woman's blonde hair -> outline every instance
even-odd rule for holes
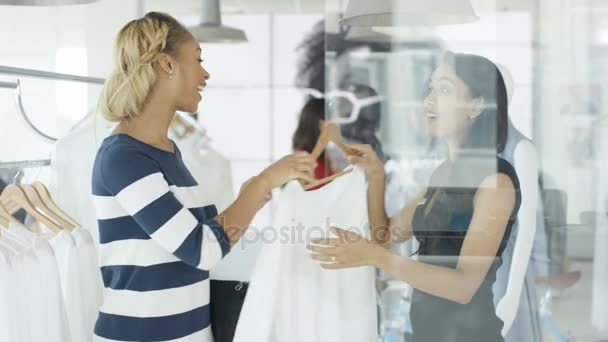
[[[140,113],[157,79],[157,74],[153,66],[160,52],[176,57],[178,45],[191,36],[188,30],[174,18],[167,14],[156,12],[149,12],[142,18],[130,22],[123,27],[118,34],[115,44],[115,69],[104,85],[97,107],[107,120],[116,122],[135,117]]]

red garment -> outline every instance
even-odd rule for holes
[[[322,179],[330,176],[334,174],[334,172],[329,165],[326,164],[324,159],[322,158],[317,161],[317,165],[314,171],[314,175],[316,180]],[[310,189],[307,191],[315,190],[320,188],[324,186],[326,184],[322,184],[322,185],[317,186]]]

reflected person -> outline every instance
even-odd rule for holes
[[[473,55],[446,53],[439,67],[433,72],[424,102],[429,135],[444,140],[449,150],[449,158],[436,168],[427,187],[421,191],[393,217],[387,217],[384,204],[385,178],[382,163],[371,147],[366,145],[351,145],[350,162],[359,165],[365,170],[368,180],[367,196],[371,238],[367,239],[351,231],[332,228],[338,237],[314,241],[309,247],[313,257],[324,269],[340,269],[370,265],[377,267],[414,287],[410,314],[414,341],[504,341],[500,331],[504,323],[496,316],[493,300],[492,285],[521,202],[518,177],[512,165],[497,155],[504,149],[507,137],[508,107],[504,81],[495,64],[485,58]],[[415,238],[419,243],[418,260],[394,254],[387,247],[392,243],[400,243]]]

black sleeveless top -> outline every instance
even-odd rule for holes
[[[501,264],[501,255],[506,245],[521,202],[521,198],[519,181],[513,166],[503,159],[497,157],[487,158],[472,158],[468,157],[459,159],[454,162],[446,162],[439,166],[432,176],[424,201],[419,204],[414,214],[412,224],[413,232],[420,245],[418,252],[420,262],[451,268],[456,268],[462,245],[473,215],[474,205],[474,198],[480,185],[485,178],[496,173],[504,173],[510,177],[516,190],[516,203],[505,231],[494,262],[478,290],[468,304],[461,304],[414,289],[412,296],[411,319],[415,342],[436,342],[503,341],[501,333],[503,322],[496,316],[493,300],[492,286],[496,278],[496,272]]]

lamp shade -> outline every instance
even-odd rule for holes
[[[384,34],[379,32],[373,31],[371,27],[350,27],[345,37],[346,40],[357,42],[382,43],[391,42],[392,38],[391,36]]]
[[[469,0],[357,0],[350,0],[345,10],[341,23],[346,25],[353,26],[376,27],[381,26],[433,26],[459,24],[467,23],[476,21],[478,18]]]
[[[247,42],[247,38],[245,32],[239,29],[222,25],[219,0],[201,0],[201,22],[195,26],[188,27],[188,29],[199,42],[206,43],[228,43]]]

